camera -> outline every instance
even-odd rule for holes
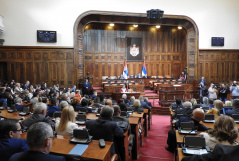
[[[232,83],[232,86],[236,86],[236,84],[234,83]]]

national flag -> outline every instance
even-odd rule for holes
[[[142,70],[142,77],[147,77],[147,71],[146,70],[145,59],[144,62]]]
[[[123,76],[126,80],[128,77],[128,72],[126,60],[125,59],[124,65]]]

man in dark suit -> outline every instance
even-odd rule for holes
[[[184,114],[184,116],[190,116],[191,115],[193,111],[192,107],[192,103],[187,101],[187,103],[186,101],[183,105],[183,108],[179,108],[175,110],[174,115],[172,118],[173,119],[175,119],[176,115],[179,114]]]
[[[20,123],[16,120],[5,119],[0,121],[0,145],[1,161],[8,161],[10,157],[14,154],[19,152],[23,152],[28,150],[27,144],[25,139],[20,139],[20,135],[22,134]]]
[[[15,154],[11,157],[9,161],[55,161],[65,161],[65,158],[62,156],[57,156],[49,154],[48,153],[50,152],[52,145],[52,141],[54,138],[53,131],[50,125],[46,123],[43,122],[39,122],[34,124],[29,128],[27,136],[27,144],[29,148],[29,150],[28,151]]]
[[[101,110],[100,118],[96,120],[87,120],[86,123],[86,128],[89,129],[89,134],[94,137],[92,138],[95,140],[104,139],[105,141],[109,141],[113,142],[113,144],[111,148],[111,153],[112,155],[116,153],[115,145],[114,140],[115,138],[119,137],[119,138],[123,137],[124,132],[123,131],[117,124],[116,122],[112,121],[112,119],[114,111],[113,107],[106,105]]]
[[[48,123],[52,126],[54,126],[54,122],[48,117],[46,117],[47,109],[47,107],[45,103],[39,102],[34,105],[34,113],[32,115],[22,122],[22,124],[23,126],[28,128],[33,124],[39,122],[44,122]]]
[[[146,102],[146,103],[149,107],[153,107],[152,106],[151,102],[149,102],[147,97],[144,97],[144,102]]]
[[[90,84],[88,79],[85,79],[85,82],[83,84],[84,90],[84,94],[89,95],[90,89]]]
[[[203,76],[199,81],[199,85],[201,82],[205,85],[206,85],[206,81]]]
[[[238,161],[239,155],[238,150],[239,152],[239,145],[234,146],[226,145],[217,144],[214,149],[213,152],[207,153],[209,154],[200,155],[196,155],[188,156],[183,158],[182,161]]]
[[[143,96],[139,96],[140,104],[141,102],[141,107],[145,109],[150,109],[150,107],[146,104],[148,103],[144,102],[144,100]]]
[[[119,115],[121,115],[121,111],[119,106],[118,105],[114,105],[113,107],[114,109],[114,113],[112,119],[112,120],[116,122],[127,122],[129,127],[130,127],[129,124],[130,126],[129,122],[129,119],[125,117],[121,116]],[[131,132],[130,131],[132,130],[129,129],[129,135]]]
[[[239,114],[239,99],[234,99],[233,102],[233,109],[232,110],[228,110],[226,111],[226,115],[232,116],[232,114]]]
[[[188,122],[193,121],[194,123],[195,128],[197,125],[197,130],[200,131],[205,131],[209,129],[205,126],[201,124],[200,125],[200,121],[202,121],[203,120],[205,115],[203,109],[199,108],[196,108],[193,112],[190,117],[180,117],[179,122],[178,120],[175,124],[175,129],[179,129],[177,128],[180,127],[180,122]],[[168,146],[164,148],[170,152],[174,152],[176,149],[177,142],[176,139],[176,133],[174,129],[171,129],[170,131],[169,129],[167,142]]]

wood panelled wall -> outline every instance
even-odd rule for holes
[[[105,26],[95,25],[88,25],[84,34],[84,53],[85,73],[89,72],[93,77],[94,86],[101,85],[101,80],[102,76],[119,76],[122,74],[124,61],[126,57],[126,45],[127,37],[131,37],[142,38],[143,55],[145,58],[147,72],[148,76],[163,75],[161,76],[169,75],[173,76],[178,77],[186,66],[187,65],[186,42],[186,32],[183,30],[178,30],[174,27],[165,27],[158,29],[152,27],[148,27],[133,29],[132,27],[127,30],[121,26],[118,29],[117,27],[111,30]],[[129,75],[133,74],[142,73],[143,61],[138,62],[127,62],[128,72],[129,70]]]
[[[239,50],[200,50],[199,53],[199,59],[198,66],[199,64],[198,71],[198,79],[202,76],[204,76],[206,80],[207,83],[215,82],[215,83],[223,81],[239,80]]]
[[[72,85],[77,83],[73,73],[75,72],[73,63],[74,57],[72,48],[56,48],[42,47],[38,48],[34,47],[0,47],[0,62],[1,80],[5,80],[9,81],[13,79],[17,82],[23,83],[27,80],[29,80],[31,84],[40,84],[45,81],[50,87],[55,84],[59,84],[61,88],[62,87],[71,87]]]

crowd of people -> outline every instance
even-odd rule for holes
[[[86,121],[86,127],[89,131],[89,134],[95,139],[103,138],[107,141],[110,141],[114,143],[115,138],[123,137],[124,129],[115,122],[126,122],[127,126],[129,126],[129,121],[127,118],[120,115],[122,111],[131,111],[142,112],[144,108],[150,109],[151,105],[147,98],[141,96],[137,99],[133,96],[129,99],[127,99],[127,95],[123,94],[122,98],[117,102],[109,98],[105,98],[103,92],[99,96],[95,90],[91,96],[89,93],[82,95],[82,90],[76,89],[76,87],[60,89],[57,84],[49,88],[45,82],[40,85],[32,86],[28,80],[25,84],[15,83],[14,80],[9,83],[1,84],[0,90],[0,102],[6,103],[7,107],[15,106],[17,111],[22,111],[24,106],[30,102],[33,108],[33,113],[28,117],[19,121],[4,119],[0,121],[0,151],[8,151],[0,156],[5,161],[10,160],[15,161],[24,159],[25,161],[28,156],[35,160],[39,157],[41,157],[45,160],[65,160],[65,157],[55,157],[48,154],[50,151],[52,140],[54,138],[53,131],[55,131],[58,135],[71,136],[74,129],[78,128],[78,126],[75,122],[76,112],[81,111],[81,110],[90,113],[96,111],[96,109],[100,109],[100,118],[96,120],[90,120]],[[27,142],[23,139],[19,139],[22,132],[27,129]],[[61,111],[61,117],[53,119],[53,114]],[[117,153],[115,146],[112,145],[111,154]],[[22,152],[15,155],[12,155],[18,152]],[[85,86],[90,85],[86,82]],[[129,135],[131,135],[129,127]],[[46,154],[45,157],[41,155]]]

